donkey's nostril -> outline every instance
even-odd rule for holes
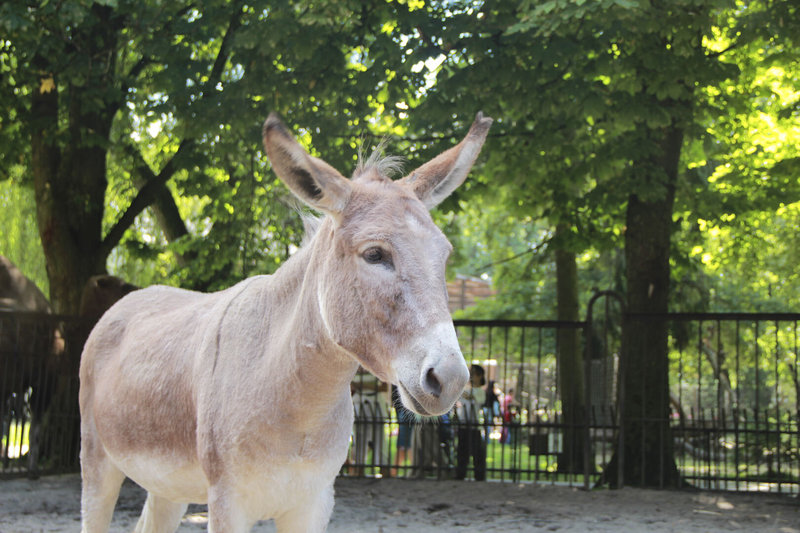
[[[437,398],[440,396],[442,389],[442,385],[433,368],[429,368],[426,373],[425,377],[423,381],[423,388],[425,392]]]

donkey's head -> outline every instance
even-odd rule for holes
[[[325,162],[309,155],[274,114],[265,121],[263,132],[264,146],[276,173],[301,200],[328,215],[314,239],[312,260],[317,271],[313,277],[320,315],[327,335],[356,358],[360,364],[383,380],[398,385],[404,405],[421,415],[438,415],[448,411],[466,384],[469,374],[461,353],[447,305],[445,265],[452,248],[442,232],[435,226],[428,211],[448,196],[464,181],[480,150],[493,120],[479,113],[465,139],[400,180],[394,182],[386,176],[380,162],[368,162],[359,166],[352,180],[348,180]]]

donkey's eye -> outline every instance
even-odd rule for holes
[[[390,264],[391,260],[389,253],[378,247],[371,247],[363,252],[362,256],[365,261],[370,264],[381,264],[386,263]]]

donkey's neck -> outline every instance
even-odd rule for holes
[[[318,295],[320,280],[321,264],[329,236],[331,220],[325,220],[315,236],[272,275],[272,301],[268,304],[270,310],[271,335],[279,337],[281,349],[276,354],[287,379],[306,387],[313,387],[318,401],[322,403],[328,402],[346,390],[349,395],[349,385],[358,367],[356,359],[331,338],[322,317]]]

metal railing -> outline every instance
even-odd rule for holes
[[[670,325],[670,369],[673,437],[676,443],[676,459],[683,478],[697,487],[708,489],[799,493],[800,489],[800,376],[798,370],[800,339],[800,314],[730,313],[679,313],[666,316]]]
[[[619,363],[622,320],[665,320],[669,326],[670,439],[680,477],[693,486],[713,490],[766,491],[794,494],[800,493],[800,376],[798,368],[800,314],[672,314],[646,317],[627,315],[608,298],[601,310],[581,322],[533,321],[455,321],[466,361],[481,365],[498,399],[480,404],[468,417],[456,411],[435,421],[421,420],[399,421],[389,391],[364,373],[354,381],[356,415],[351,448],[342,475],[428,477],[443,479],[462,477],[564,484],[587,487],[600,485],[619,445]],[[81,322],[65,317],[0,312],[0,477],[77,471],[78,467],[77,346]],[[580,336],[583,357],[578,369],[560,367],[558,345],[566,332]],[[582,374],[583,394],[578,392],[562,372]],[[411,431],[411,439],[398,457],[398,437]],[[509,391],[513,399],[503,401]]]
[[[0,311],[0,476],[6,477],[46,475],[78,470],[79,423],[77,370],[80,351],[87,328],[85,321],[69,317],[40,313]]]
[[[370,426],[373,434],[383,431],[382,448],[376,452],[368,442],[369,455],[353,456],[343,475],[391,475],[394,466],[398,476],[456,478],[459,452],[468,446],[459,441],[473,429],[480,431],[488,479],[565,484],[588,487],[604,484],[604,472],[618,449],[620,408],[618,398],[621,320],[665,320],[669,325],[670,430],[675,463],[683,481],[696,487],[713,490],[761,491],[800,494],[800,377],[798,367],[800,314],[757,314],[683,313],[644,317],[630,315],[608,306],[587,322],[521,321],[455,321],[466,361],[483,365],[489,378],[504,392],[513,388],[514,400],[508,416],[487,404],[477,416],[477,424],[450,417],[448,439],[439,440],[438,460],[432,464],[415,458],[437,456],[412,446],[411,458],[397,468],[397,452],[393,446],[398,430],[397,418],[387,406],[380,418],[358,417],[355,426]],[[559,388],[558,331],[579,331],[583,339],[584,395],[574,413],[564,413],[566,392]],[[416,422],[413,431],[430,432],[437,422]],[[476,473],[475,459],[469,456],[468,477],[483,477],[483,473]],[[353,441],[358,446],[358,430]]]

